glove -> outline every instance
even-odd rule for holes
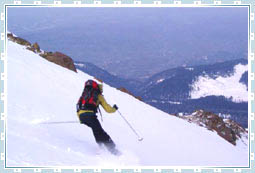
[[[118,110],[118,108],[116,104],[114,104],[113,107],[114,108],[117,110]]]

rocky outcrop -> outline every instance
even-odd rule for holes
[[[248,133],[246,129],[245,129],[234,121],[229,119],[224,119],[224,121],[227,127],[231,128],[234,132],[236,135],[238,139],[242,139],[243,137],[248,138]]]
[[[202,110],[198,110],[191,115],[183,116],[179,116],[179,117],[188,121],[189,122],[194,123],[198,125],[206,128],[209,130],[211,130],[217,132],[217,134],[226,140],[234,145],[236,145],[236,141],[239,139],[243,140],[242,139],[244,136],[245,138],[249,135],[247,135],[247,131],[238,124],[231,120],[227,119],[223,119],[217,115],[210,112],[207,112]]]
[[[34,52],[35,53],[39,53],[43,52],[41,51],[39,46],[38,43],[34,43],[33,45],[29,46],[27,46],[27,49]]]
[[[121,87],[117,89],[128,94],[132,96],[141,101],[142,101],[142,98],[140,96],[136,96],[134,95],[129,91],[125,88],[124,87]]]
[[[45,53],[41,53],[40,56],[41,56],[49,61],[54,63],[71,70],[75,72],[77,72],[77,71],[74,64],[73,60],[68,56],[60,52],[53,52],[55,53],[49,52],[43,52]]]
[[[32,49],[33,48],[35,52],[40,53],[41,52],[40,47],[38,44],[39,43],[35,43],[32,45]]]
[[[8,33],[7,36],[8,39],[21,45],[27,46],[31,46],[31,43],[26,40],[19,37],[15,37],[12,33]]]
[[[77,72],[76,68],[72,59],[68,56],[62,53],[58,52],[53,52],[55,53],[50,52],[46,52],[41,50],[39,44],[37,43],[32,44],[26,40],[19,37],[14,36],[12,33],[8,33],[7,35],[8,39],[21,45],[27,46],[26,47],[27,49],[34,52],[35,53],[37,53],[42,57],[48,60],[49,61],[59,65],[75,72]]]

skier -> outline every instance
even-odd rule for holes
[[[86,125],[92,129],[93,133],[93,134],[98,145],[101,146],[105,145],[106,148],[112,153],[117,155],[121,153],[116,149],[116,145],[115,144],[109,135],[105,132],[97,118],[96,114],[100,104],[103,107],[106,112],[111,113],[113,113],[119,108],[114,104],[112,108],[105,100],[103,94],[102,96],[103,90],[103,86],[92,80],[89,80],[85,82],[85,86],[82,95],[79,100],[77,104],[77,114],[81,123]]]

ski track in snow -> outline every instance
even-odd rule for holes
[[[245,84],[239,82],[244,72],[245,73],[248,69],[248,65],[245,65],[239,64],[234,67],[234,71],[233,75],[226,77],[224,77],[220,76],[215,79],[211,78],[207,76],[199,76],[197,80],[192,84],[192,89],[190,93],[190,95],[191,99],[195,99],[199,98],[213,95],[218,96],[225,96],[226,98],[230,98],[235,102],[247,102],[248,100],[248,93],[247,88]]]
[[[110,105],[117,104],[120,111],[144,139],[142,142],[139,142],[134,134],[118,113],[108,114],[102,108],[103,120],[102,125],[105,130],[112,138],[120,150],[123,154],[117,157],[112,155],[105,151],[100,151],[96,144],[91,129],[79,123],[67,124],[40,124],[40,122],[73,121],[77,121],[76,106],[77,101],[83,89],[84,83],[87,79],[92,79],[94,78],[80,71],[75,73],[48,61],[28,50],[24,47],[10,41],[7,44],[8,51],[7,72],[8,77],[7,86],[8,91],[7,102],[7,148],[6,152],[7,162],[7,166],[116,166],[178,166],[182,165],[187,166],[247,166],[248,162],[248,147],[238,142],[238,146],[234,146],[218,136],[215,132],[212,132],[165,113],[142,102],[123,92],[104,84],[104,94],[106,99]]]

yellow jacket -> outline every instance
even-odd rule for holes
[[[110,106],[106,101],[103,95],[99,94],[98,96],[97,105],[98,106],[99,104],[103,107],[106,112],[110,113],[114,113],[116,110],[116,109]],[[79,110],[77,114],[79,115],[77,116],[79,116],[84,113],[89,113],[89,112],[93,113],[93,111],[91,110]]]

